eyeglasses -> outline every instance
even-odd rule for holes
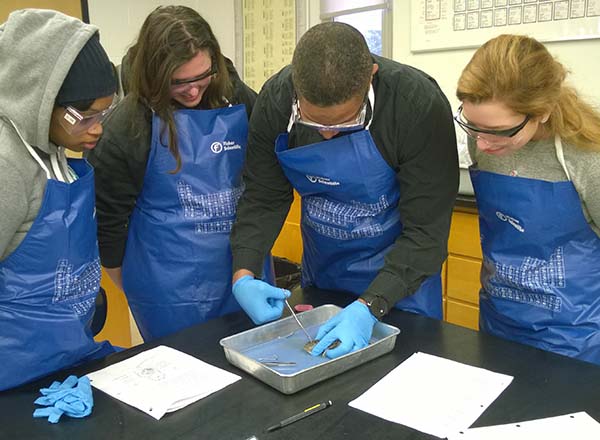
[[[466,134],[476,140],[480,139],[490,143],[495,143],[510,142],[510,138],[512,138],[524,128],[530,120],[530,116],[526,115],[524,120],[518,125],[511,128],[499,130],[485,129],[470,124],[463,114],[463,106],[461,105],[458,109],[454,117],[454,119],[460,127],[464,130]]]
[[[71,135],[77,135],[88,131],[92,127],[97,124],[102,124],[114,109],[116,106],[118,100],[116,94],[113,98],[112,104],[106,109],[91,115],[83,115],[76,109],[70,106],[64,108],[65,112],[60,120],[60,124],[67,133]]]
[[[302,119],[301,110],[297,97],[292,105],[292,119],[294,124],[297,123],[321,131],[336,131],[340,132],[351,131],[363,128],[366,119],[367,109],[367,100],[364,101],[354,121],[347,122],[339,124],[328,125],[322,124],[307,120]]]
[[[214,62],[209,70],[194,78],[185,80],[175,80],[171,82],[171,92],[178,94],[187,92],[194,87],[198,87],[199,83],[212,76],[217,73],[217,67]]]

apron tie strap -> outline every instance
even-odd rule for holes
[[[560,136],[557,133],[555,136],[555,146],[557,158],[561,165],[569,181],[571,181],[570,175],[566,165],[562,143]]]

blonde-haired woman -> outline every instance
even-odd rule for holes
[[[455,119],[469,136],[469,150],[473,163],[471,174],[479,211],[482,248],[484,257],[480,298],[480,328],[489,333],[565,355],[600,364],[600,184],[600,113],[582,99],[574,89],[565,83],[567,71],[536,39],[517,35],[502,35],[489,41],[477,50],[458,81],[457,97],[462,102]]]

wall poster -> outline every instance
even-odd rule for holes
[[[557,41],[600,38],[600,0],[411,0],[411,51],[416,52],[471,47],[476,47],[495,36],[506,33],[523,34],[529,35],[541,41]]]

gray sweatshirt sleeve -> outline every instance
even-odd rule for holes
[[[565,161],[572,181],[577,191],[582,202],[583,210],[587,220],[594,231],[600,236],[600,151],[584,150],[580,148],[568,147],[565,150]]]
[[[5,159],[0,158],[0,199],[0,260],[4,260],[14,249],[10,245],[14,238],[19,228],[24,222],[28,213],[27,197],[24,189],[26,186],[21,176],[20,170],[12,164],[8,163]]]

